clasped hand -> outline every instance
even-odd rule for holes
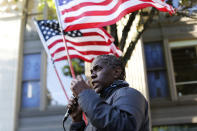
[[[78,96],[83,90],[87,89],[91,89],[91,88],[90,84],[85,82],[82,77],[83,76],[77,76],[77,78],[72,80],[71,85],[71,89],[73,93],[74,96],[77,97],[78,97]]]
[[[78,122],[82,121],[82,110],[79,105],[78,102],[77,97],[78,99],[78,96],[82,91],[86,89],[90,89],[91,88],[90,84],[85,82],[81,76],[77,76],[77,78],[72,80],[71,85],[71,89],[73,93],[74,97],[69,100],[68,108],[71,110],[71,114],[70,115],[73,121],[74,122]]]

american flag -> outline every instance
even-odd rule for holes
[[[107,54],[113,54],[117,56],[121,56],[121,52],[113,43],[113,39],[104,29],[100,28],[92,28],[90,29],[85,29],[66,32],[64,32],[68,48],[70,58],[79,58],[83,60],[88,62],[92,62],[94,58],[98,55]],[[67,55],[64,44],[58,21],[54,20],[38,20],[40,21],[35,21],[36,27],[43,44],[47,52],[52,58],[54,62],[63,60],[67,59]]]
[[[165,12],[169,12],[171,14],[175,13],[173,7],[165,3],[164,0],[55,0],[56,4],[57,11],[59,15],[62,26],[65,31],[69,31],[74,30],[89,28],[101,27],[112,24],[116,23],[119,20],[125,15],[134,11],[148,7],[154,7],[161,11]]]

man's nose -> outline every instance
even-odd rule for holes
[[[98,76],[93,72],[91,74],[91,78],[94,79]]]

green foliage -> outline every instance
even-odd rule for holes
[[[85,72],[84,67],[84,62],[82,60],[78,59],[72,59],[72,65],[74,69],[75,75],[79,75],[84,74],[84,70]],[[67,66],[64,66],[62,70],[65,76],[71,76],[71,73],[69,65],[65,65]]]
[[[189,6],[190,2],[189,0],[180,0],[179,2],[183,7],[183,5],[188,6]]]
[[[47,12],[48,14],[48,19],[57,19],[56,10],[55,4],[53,0],[40,0],[40,2],[38,6],[38,11],[43,12],[46,7],[48,6]]]

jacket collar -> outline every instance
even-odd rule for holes
[[[116,90],[123,87],[128,87],[129,85],[126,81],[122,80],[117,80],[115,81],[108,87],[103,90],[100,95],[102,98],[106,99]]]

